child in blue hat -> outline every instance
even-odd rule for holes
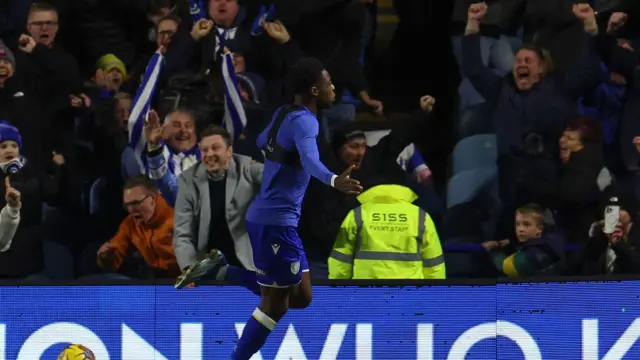
[[[44,268],[42,224],[43,201],[53,205],[63,198],[67,183],[64,168],[64,159],[61,154],[53,153],[54,170],[52,174],[46,174],[40,169],[32,165],[21,153],[23,142],[19,129],[6,121],[0,121],[0,192],[3,182],[5,189],[4,205],[0,197],[0,206],[4,206],[0,212],[0,277],[20,279],[39,274]]]

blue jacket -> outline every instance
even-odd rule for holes
[[[557,272],[561,272],[563,263],[565,258],[564,247],[564,239],[561,233],[554,231],[545,231],[541,237],[536,239],[530,239],[523,243],[518,245],[516,251],[510,254],[500,251],[492,251],[492,259],[496,267],[502,272],[510,277],[530,277],[544,274],[553,275]]]
[[[608,145],[614,141],[618,128],[622,111],[622,107],[626,92],[626,86],[611,82],[610,77],[610,72],[606,65],[602,62],[601,67],[601,83],[590,93],[582,97],[578,101],[578,109],[580,114],[587,117],[598,120],[601,125],[604,143]]]
[[[523,151],[525,134],[536,133],[542,136],[546,151],[550,154],[556,153],[558,138],[565,128],[566,120],[576,113],[575,102],[584,93],[595,87],[600,80],[600,57],[597,50],[597,38],[584,33],[582,53],[578,64],[565,74],[549,74],[529,91],[521,92],[516,88],[511,74],[501,78],[482,63],[480,47],[480,36],[476,34],[462,37],[462,52],[463,58],[462,73],[488,102],[494,105],[494,121],[499,155],[509,154],[514,149]]]

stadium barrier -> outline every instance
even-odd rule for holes
[[[640,281],[625,279],[614,281],[561,278],[549,282],[521,283],[493,281],[406,282],[396,286],[391,282],[332,282],[315,286],[313,304],[305,310],[293,310],[280,322],[263,350],[251,359],[258,360],[310,359],[380,360],[403,359],[430,360],[521,360],[568,360],[635,359],[640,355]],[[168,283],[50,284],[5,283],[0,285],[0,360],[53,359],[67,343],[81,343],[92,349],[99,360],[120,359],[186,360],[227,359],[249,315],[258,303],[258,298],[245,289],[233,286],[212,285],[177,292]]]
[[[484,252],[486,251],[481,244],[469,243],[442,243],[443,252],[448,253],[465,253]],[[576,251],[580,249],[580,245],[576,244],[565,244],[565,251],[568,252]]]

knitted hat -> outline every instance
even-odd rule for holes
[[[350,141],[354,139],[365,139],[366,141],[366,136],[364,132],[358,129],[354,128],[354,126],[348,125],[337,130],[333,136],[332,142],[331,144],[335,152],[339,149],[345,144]]]
[[[110,70],[116,69],[122,73],[125,77],[127,74],[126,67],[124,63],[117,57],[113,54],[106,54],[99,58],[97,62],[97,68],[101,69],[107,72],[112,71]]]
[[[15,59],[14,55],[10,49],[0,40],[0,60],[5,60],[12,64],[12,65],[15,69]]]
[[[22,148],[22,138],[20,133],[18,129],[7,121],[0,120],[0,143],[7,141],[15,141],[20,149]]]

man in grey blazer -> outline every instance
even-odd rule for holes
[[[198,163],[181,173],[179,177],[174,219],[174,250],[180,268],[185,270],[198,262],[206,252],[222,261],[215,271],[206,271],[217,275],[215,279],[202,278],[201,280],[221,280],[244,286],[259,294],[259,289],[256,280],[252,249],[245,224],[245,213],[255,194],[259,191],[262,178],[263,164],[257,163],[246,156],[233,154],[230,134],[224,129],[216,126],[210,126],[201,133],[200,147],[201,159]],[[229,257],[228,263],[223,253]],[[177,287],[183,277],[179,277]]]

